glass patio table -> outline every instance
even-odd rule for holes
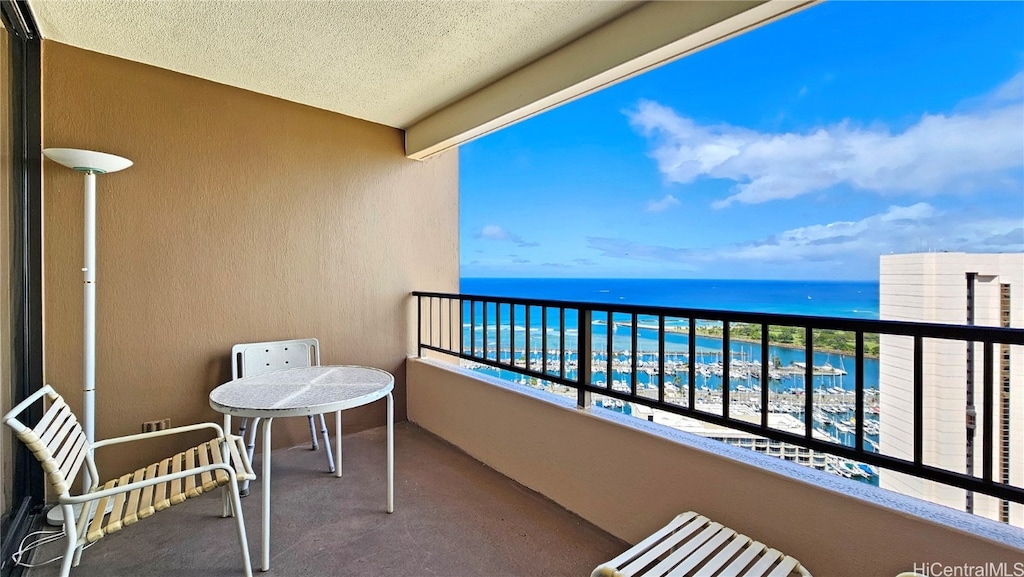
[[[393,512],[394,460],[393,416],[394,412],[393,390],[395,378],[389,373],[380,369],[358,366],[314,366],[277,371],[233,380],[217,387],[210,394],[210,406],[224,415],[224,431],[231,431],[231,417],[258,417],[263,420],[262,449],[262,571],[269,571],[271,460],[271,427],[273,418],[315,415],[334,412],[336,423],[336,477],[342,477],[341,411],[368,404],[382,398],[387,397],[387,513]]]

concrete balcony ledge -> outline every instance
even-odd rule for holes
[[[503,474],[544,495],[606,531],[632,544],[642,539],[680,512],[692,509],[793,556],[817,575],[894,575],[928,562],[952,565],[1017,562],[1024,551],[1024,530],[660,425],[602,409],[578,410],[574,401],[432,359],[410,358],[407,363],[408,418]]]

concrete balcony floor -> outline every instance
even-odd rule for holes
[[[628,545],[483,464],[453,446],[410,423],[396,424],[395,513],[385,513],[385,431],[383,427],[344,436],[344,477],[328,475],[322,451],[311,452],[308,445],[274,451],[273,462],[271,574],[280,577],[344,575],[397,576],[445,575],[471,577],[505,575],[536,576],[587,575],[594,567],[624,550]],[[80,566],[70,572],[75,577],[202,575],[242,575],[241,557],[232,519],[220,518],[220,491],[184,502],[103,539],[84,551]],[[259,575],[261,482],[257,480],[242,503],[254,573]],[[59,575],[58,562],[26,572],[32,577]],[[35,556],[36,562],[61,554],[61,546],[48,545]],[[259,472],[260,456],[255,456],[254,468]]]

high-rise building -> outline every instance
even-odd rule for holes
[[[899,320],[985,326],[1024,327],[1024,254],[923,253],[882,256],[880,263],[880,319]],[[923,344],[924,419],[923,463],[982,476],[982,431],[985,426],[982,407],[984,347],[954,340],[924,339]],[[995,404],[993,479],[1017,485],[1024,484],[1024,349],[996,344],[993,397]],[[913,339],[901,336],[880,335],[880,452],[912,460],[913,456]],[[1024,506],[890,471],[880,471],[880,487],[1024,527]]]

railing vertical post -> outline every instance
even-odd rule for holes
[[[994,344],[990,342],[984,342],[983,361],[983,392],[982,396],[983,406],[983,429],[982,433],[983,445],[983,465],[982,477],[987,484],[993,481],[995,415],[994,402],[994,375],[995,363]]]
[[[761,426],[767,428],[768,426],[768,417],[770,401],[770,376],[771,364],[769,342],[769,324],[761,324],[761,331],[762,335],[761,342],[761,374],[760,378],[761,392]]]
[[[592,310],[581,307],[578,311],[578,363],[577,404],[579,409],[589,408],[591,404],[591,393],[584,387],[591,383],[592,335]],[[564,308],[563,313],[564,320]]]
[[[658,399],[659,403],[664,402],[665,388],[665,358],[666,354],[665,335],[665,315],[659,315],[658,332],[659,337],[658,350]]]
[[[471,298],[469,302],[470,306],[470,352],[471,356],[476,356],[476,310],[475,305],[476,301]]]
[[[612,360],[613,354],[613,334],[614,322],[611,310],[609,310],[607,314],[607,323],[606,364],[606,388],[612,389],[613,379],[613,364]]]
[[[630,387],[631,395],[637,396],[637,384],[638,329],[638,316],[633,312],[631,320],[632,321],[631,328],[632,332],[630,358],[631,367],[630,378]]]
[[[445,328],[450,322],[450,318],[446,319],[444,316],[444,299],[438,296],[437,303],[437,347],[443,347],[444,333]]]
[[[813,365],[814,355],[814,337],[813,328],[809,326],[805,328],[805,369],[804,373],[805,385],[805,405],[804,410],[805,432],[805,436],[808,440],[813,438],[814,400],[814,369]]]
[[[559,364],[559,378],[566,379],[565,355],[566,351],[565,337],[566,333],[565,314],[565,308],[560,306],[560,328],[559,335],[560,335],[558,356]],[[583,333],[583,327],[582,320],[578,317],[579,327],[579,332]],[[588,367],[589,365],[589,356],[588,358]]]
[[[730,321],[723,321],[722,344],[723,357],[722,364],[722,395],[723,417],[729,419],[730,397],[730,384],[731,376],[730,372],[731,361],[730,326]]]
[[[915,335],[913,339],[913,439],[913,460],[915,465],[921,465],[923,461],[923,452],[924,436],[923,432],[924,412],[923,352],[923,338],[919,335]]]
[[[499,363],[501,363],[502,346],[501,335],[501,331],[502,327],[501,322],[501,308],[502,304],[499,300],[495,302],[496,342],[496,355],[495,360]]]
[[[688,334],[688,377],[689,381],[688,400],[688,408],[692,411],[695,407],[696,373],[696,320],[692,315],[689,319]]]
[[[422,311],[422,301],[423,297],[417,297],[417,355],[421,358],[423,355],[422,351],[423,343],[423,334]]]
[[[532,370],[531,355],[531,307],[528,303],[525,307],[525,326],[524,345],[525,367],[528,370]]]
[[[548,352],[548,344],[547,340],[548,326],[548,307],[543,305],[542,310],[541,346],[542,350],[542,371],[546,376],[548,373],[548,358],[547,360]]]
[[[515,310],[516,306],[514,302],[509,302],[510,309],[509,313],[510,336],[510,340],[509,344],[510,350],[510,363],[513,367],[516,366],[515,351],[515,339],[516,335],[515,316]]]
[[[453,325],[453,313],[452,309],[453,303],[453,299],[449,298],[444,299],[447,304],[447,314],[445,319],[445,323],[448,327],[447,336],[447,347],[450,351],[453,347],[454,341],[453,332],[454,328]]]
[[[458,329],[459,341],[459,348],[460,354],[465,354],[465,342],[464,344],[465,330],[464,326],[465,324],[464,315],[465,301],[461,298],[458,299],[459,305],[459,325]]]
[[[430,297],[428,301],[429,302],[428,313],[428,340],[430,345],[434,345],[434,331],[433,327],[434,323],[434,298]]]
[[[482,339],[482,355],[484,359],[488,359],[488,334],[489,330],[488,317],[488,300],[482,300],[482,326],[483,330]]]
[[[855,440],[855,449],[859,452],[864,451],[864,372],[863,367],[864,345],[864,333],[858,330],[855,334],[855,368],[856,372],[855,385],[855,417],[856,421]]]

